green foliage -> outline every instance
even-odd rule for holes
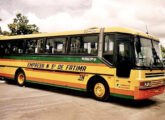
[[[29,34],[38,33],[38,29],[40,29],[34,24],[29,24],[28,25],[29,21],[26,16],[22,16],[21,12],[20,14],[19,12],[17,15],[16,13],[16,18],[13,19],[13,23],[12,24],[8,24],[8,26],[11,32],[11,35],[16,35]]]
[[[0,26],[0,36],[2,34],[2,30]]]
[[[2,34],[2,35],[6,35],[7,36],[11,35],[11,33],[7,31],[3,31]]]
[[[13,19],[13,23],[9,24],[8,23],[8,28],[9,28],[11,32],[6,31],[2,31],[1,26],[0,29],[0,34],[5,35],[15,35],[30,34],[37,33],[39,32],[39,28],[34,24],[29,24],[29,21],[25,15],[24,17],[21,13],[17,13],[19,14],[16,14],[16,18]],[[2,21],[1,17],[0,20],[1,21]]]
[[[161,45],[160,44],[162,55],[162,57],[165,58],[165,48]]]

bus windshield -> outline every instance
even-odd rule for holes
[[[136,66],[151,67],[149,68],[156,67],[163,67],[162,59],[161,54],[159,47],[159,42],[154,40],[149,39],[147,38],[137,37],[135,40],[135,49],[136,47],[135,51],[136,61]]]

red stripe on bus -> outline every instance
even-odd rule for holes
[[[124,95],[134,96],[134,91],[129,90],[125,90],[113,88],[110,88],[110,93],[114,93]]]
[[[0,76],[7,77],[14,78],[14,75],[12,74],[0,73]]]
[[[46,83],[58,85],[65,86],[73,87],[78,88],[86,89],[86,85],[85,84],[73,83],[61,81],[52,80],[40,78],[32,77],[27,77],[27,80],[32,80],[33,81]]]

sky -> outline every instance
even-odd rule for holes
[[[165,0],[0,0],[0,17],[3,21],[0,21],[0,25],[2,28],[2,30],[8,30],[7,24],[12,23],[14,18],[17,13],[21,13],[26,16],[27,16],[31,24],[36,24],[39,28],[39,32],[55,32],[60,31],[75,30],[84,29],[92,27],[110,27],[117,26],[124,27],[137,30],[139,31],[146,32],[146,25],[149,33],[157,37],[161,40],[161,44],[165,45]]]

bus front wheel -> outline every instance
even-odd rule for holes
[[[98,81],[96,82],[95,82],[92,88],[92,94],[95,99],[102,101],[106,101],[109,97],[109,88],[106,82],[102,81]]]
[[[17,83],[19,86],[23,86],[24,85],[26,80],[25,73],[23,71],[19,71],[16,75],[16,79]]]

